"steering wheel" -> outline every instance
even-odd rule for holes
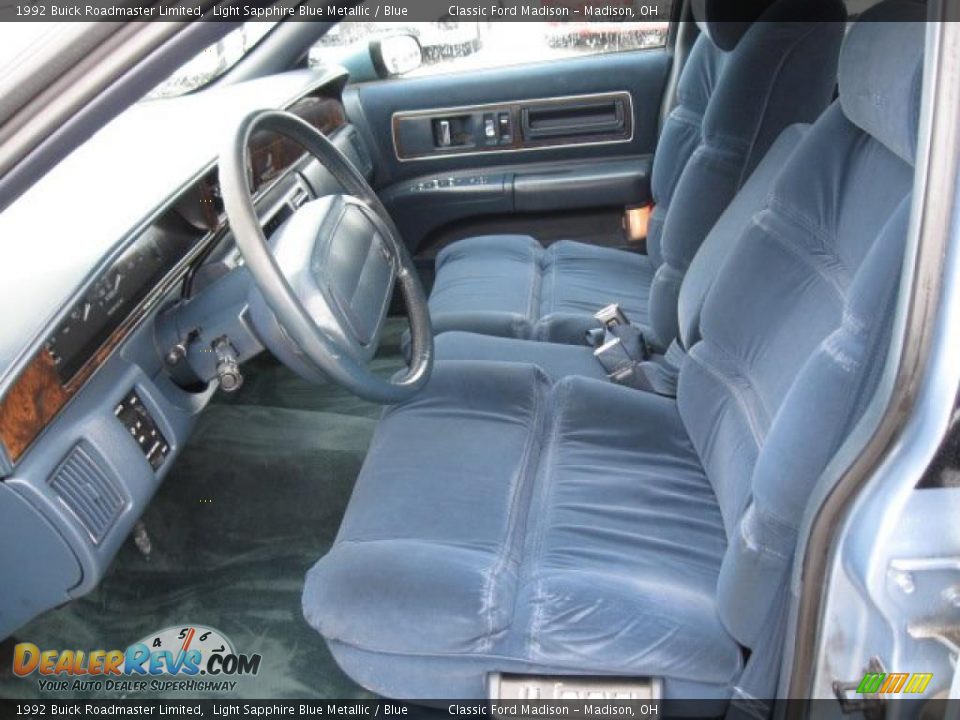
[[[426,298],[410,256],[390,216],[362,175],[326,137],[300,118],[284,111],[260,110],[243,118],[219,160],[219,181],[226,214],[237,245],[255,284],[249,297],[250,316],[259,337],[280,360],[309,380],[323,381],[327,376],[364,399],[383,404],[394,404],[413,396],[427,382],[432,368],[433,336]],[[250,137],[258,131],[271,131],[295,141],[322,164],[346,192],[315,199],[300,206],[266,241],[253,201],[248,170]],[[391,380],[377,376],[367,367],[378,346],[396,281],[408,310],[411,335],[411,357],[407,372]]]

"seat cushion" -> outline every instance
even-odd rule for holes
[[[606,374],[600,362],[595,358],[591,347],[552,343],[533,342],[529,340],[499,337],[474,333],[453,331],[442,333],[435,338],[434,350],[436,361],[466,360],[536,364],[553,382],[569,375],[579,375],[606,381]]]
[[[590,379],[571,377],[553,384],[533,365],[504,363],[438,362],[428,389],[414,400],[385,412],[333,549],[308,574],[303,600],[306,619],[323,635],[346,672],[376,692],[424,697],[483,697],[485,673],[493,671],[616,674],[664,677],[666,693],[685,692],[710,698],[725,693],[742,666],[739,647],[721,626],[713,598],[726,538],[717,504],[672,401]]]
[[[601,308],[612,303],[618,303],[633,323],[642,326],[649,324],[647,310],[650,290],[655,270],[648,256],[626,251],[566,240],[552,244],[546,251],[546,260],[540,296],[540,316],[537,339],[553,341],[582,343],[584,332],[598,324],[591,316]]]
[[[654,269],[648,257],[630,252],[569,241],[560,241],[545,249],[531,237],[522,235],[498,235],[471,238],[451,244],[438,255],[436,282],[430,296],[430,309],[435,331],[462,330],[506,337],[515,337],[581,345],[586,331],[599,325],[591,315],[607,304],[618,302],[634,323],[646,324],[649,291]]]
[[[478,372],[470,365],[453,363],[436,367],[428,389],[404,405],[388,409],[381,420],[332,549],[309,574],[303,600],[307,618],[327,638],[386,652],[427,653],[480,653],[488,651],[495,636],[510,624],[517,568],[514,534],[528,504],[529,478],[536,459],[549,386],[545,377],[535,366],[491,365]]]
[[[723,683],[732,680],[739,668],[740,650],[720,625],[714,601],[717,575],[726,545],[722,521],[715,499],[672,400],[584,378],[570,377],[556,384],[549,399],[554,418],[540,458],[524,555],[525,567],[518,604],[529,660],[546,664],[562,657],[570,668]]]
[[[470,238],[451,244],[441,251],[436,259],[437,276],[428,302],[435,333],[458,329],[509,337],[531,337],[534,324],[539,317],[539,296],[545,250],[532,237],[521,235],[494,235]]]
[[[440,334],[435,340],[435,357],[437,361],[462,360],[479,360],[489,362],[505,362],[536,364],[554,383],[568,376],[581,376],[611,382],[601,362],[595,356],[593,347],[553,343],[544,343],[514,338],[505,338],[479,334],[453,331]],[[672,397],[676,394],[676,378],[686,353],[675,341],[664,354],[653,353],[638,367],[650,385],[648,391]]]

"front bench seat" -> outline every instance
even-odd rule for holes
[[[589,378],[568,377],[554,384],[534,364],[441,362],[423,394],[384,413],[333,547],[308,573],[302,599],[306,620],[323,635],[339,665],[357,682],[382,695],[411,698],[484,697],[488,672],[662,677],[665,698],[729,698],[745,667],[741,647],[756,648],[779,589],[787,579],[805,502],[822,470],[858,420],[876,387],[890,338],[910,209],[921,80],[925,8],[912,2],[889,0],[870,9],[849,33],[841,59],[839,100],[812,126],[773,184],[771,198],[745,230],[706,297],[700,319],[700,338],[683,362],[676,401]]]
[[[385,412],[332,551],[310,571],[303,594],[306,620],[323,634],[340,666],[359,684],[388,697],[483,697],[486,671],[647,674],[651,667],[690,683],[689,691],[703,696],[725,696],[741,665],[740,649],[719,620],[713,596],[726,541],[721,516],[710,486],[672,400],[574,376],[554,385],[533,365],[454,362],[436,366],[428,391],[412,402]]]
[[[653,373],[668,363],[670,375],[680,366],[685,348],[692,347],[699,339],[699,320],[703,302],[721,267],[755,214],[768,202],[774,181],[810,127],[799,123],[784,130],[710,231],[684,275],[678,302],[678,337],[671,345],[666,357],[654,357],[645,365]],[[472,332],[450,331],[436,336],[434,347],[436,360],[476,360],[533,363],[555,381],[571,374],[606,380],[607,374],[590,346],[539,342]]]
[[[704,237],[784,127],[799,122],[812,122],[830,102],[836,75],[836,63],[846,15],[841,0],[766,0],[752,5],[759,10],[768,5],[755,23],[712,22],[709,17],[724,0],[706,0],[693,6],[702,31],[682,72],[677,91],[678,104],[666,120],[654,158],[652,192],[656,204],[650,223],[647,256],[563,239],[545,249],[533,238],[525,235],[493,235],[465,239],[447,246],[437,255],[435,283],[429,299],[432,322],[436,333],[455,330],[562,343],[583,344],[585,331],[597,326],[592,314],[609,303],[618,302],[633,322],[646,327],[650,345],[664,349],[676,335],[676,297],[683,274]]]

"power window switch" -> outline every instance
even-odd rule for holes
[[[498,134],[501,143],[510,143],[512,140],[512,131],[510,114],[506,112],[498,114]]]
[[[489,144],[496,144],[498,137],[498,130],[496,117],[493,113],[484,114],[483,121],[483,130],[485,141]]]

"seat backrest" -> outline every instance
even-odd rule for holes
[[[676,340],[679,344],[675,351],[682,353],[682,348],[692,347],[700,338],[700,314],[706,297],[718,274],[718,270],[732,250],[745,227],[749,224],[754,214],[766,205],[774,181],[810,128],[808,124],[795,124],[784,130],[714,225],[701,245],[683,278],[678,301],[679,334]]]
[[[657,271],[650,295],[651,343],[664,348],[677,336],[677,300],[684,273],[708,232],[780,133],[791,124],[813,122],[830,102],[836,78],[836,66],[846,15],[842,0],[774,0],[754,23],[714,23],[707,18],[724,0],[700,0],[693,8],[705,30],[697,40],[678,83],[678,104],[666,121],[653,163],[652,193],[656,204],[648,230],[647,249]]]
[[[924,7],[908,0],[887,0],[869,11],[850,31],[840,57],[840,98],[810,128],[774,183],[765,207],[755,215],[725,259],[705,299],[700,316],[700,341],[691,347],[679,374],[678,401],[681,415],[717,497],[729,541],[718,585],[719,609],[725,625],[737,640],[750,648],[773,597],[783,569],[789,565],[804,504],[826,464],[857,421],[883,367],[898,284],[911,199],[922,69]]]

